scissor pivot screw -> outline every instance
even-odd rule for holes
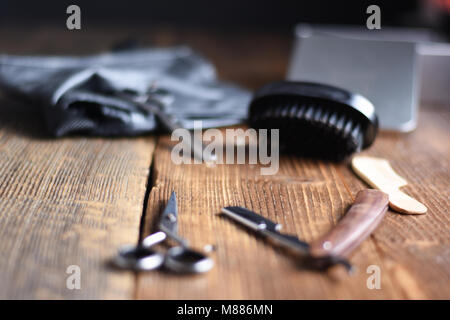
[[[323,249],[328,250],[330,250],[332,247],[332,243],[329,241],[325,241],[323,244]]]
[[[176,216],[172,213],[169,213],[167,216],[171,222],[176,222],[177,220]]]

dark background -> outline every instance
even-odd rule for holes
[[[67,17],[66,9],[69,4],[78,4],[81,8],[83,26],[92,25],[166,25],[180,27],[187,26],[229,29],[238,28],[278,29],[289,30],[298,22],[305,22],[331,24],[351,24],[364,25],[367,18],[366,9],[369,4],[378,4],[381,8],[382,26],[432,27],[442,32],[448,33],[449,20],[448,15],[448,10],[440,9],[436,3],[446,3],[440,0],[416,0],[364,1],[360,0],[330,1],[273,0],[269,1],[257,0],[226,1],[208,0],[146,0],[96,1],[42,1],[4,0],[0,3],[0,23],[4,25],[13,24],[17,25],[30,26],[38,24],[58,24],[65,23]]]

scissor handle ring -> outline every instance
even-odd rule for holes
[[[126,269],[132,269],[138,271],[147,271],[156,269],[160,267],[164,262],[164,255],[148,247],[138,246],[138,247],[130,245],[129,246],[125,246],[120,249],[114,260],[115,265],[121,268]]]
[[[212,268],[214,264],[213,260],[202,253],[182,246],[176,246],[168,250],[165,258],[164,265],[169,269],[178,273],[203,273],[208,271]]]

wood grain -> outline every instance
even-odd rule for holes
[[[416,217],[394,216],[389,212],[373,235],[360,246],[349,259],[359,269],[355,276],[349,277],[340,273],[323,274],[299,269],[295,261],[245,229],[217,215],[222,207],[234,205],[245,206],[283,224],[284,231],[295,234],[308,241],[318,238],[323,235],[341,218],[359,190],[368,187],[351,172],[348,163],[338,164],[283,156],[280,160],[280,169],[277,175],[266,177],[260,176],[258,166],[222,165],[212,168],[201,165],[172,165],[169,155],[170,142],[167,137],[159,140],[153,167],[153,187],[149,199],[143,233],[148,233],[172,189],[176,190],[179,198],[181,226],[179,232],[199,248],[210,243],[218,247],[213,255],[217,265],[208,275],[185,277],[159,272],[138,275],[137,299],[169,299],[207,298],[258,299],[272,298],[281,299],[367,299],[450,298],[449,223],[446,214],[449,210],[448,195],[450,176],[448,165],[449,111],[446,107],[422,106],[419,129],[410,135],[381,134],[373,148],[366,154],[388,158],[411,185],[404,190],[428,206],[430,213],[424,224]],[[207,52],[225,78],[255,89],[266,82],[283,78],[287,65],[290,39],[285,37],[270,37],[224,38],[195,33],[183,35],[179,38],[196,45],[202,52]],[[368,276],[366,270],[369,265],[378,265],[381,271],[381,290],[368,290],[366,283]],[[251,49],[257,43],[258,50]]]
[[[450,298],[449,161],[450,112],[446,106],[421,106],[418,130],[410,134],[381,133],[372,148],[362,154],[388,159],[395,170],[409,182],[403,190],[429,207],[426,216],[406,216],[389,212],[372,235],[349,258],[359,271],[352,278],[341,272],[320,273],[302,269],[290,256],[238,225],[218,214],[223,206],[235,205],[244,206],[283,224],[285,232],[295,234],[307,241],[317,240],[341,219],[359,191],[368,186],[353,174],[348,163],[338,164],[286,156],[281,156],[279,173],[272,176],[261,176],[259,165],[174,165],[170,159],[170,148],[174,143],[166,136],[159,138],[152,157],[155,138],[113,139],[74,137],[55,140],[43,136],[38,113],[30,105],[25,108],[0,100],[0,264],[0,298],[63,298],[214,299],[218,298],[245,299],[355,299]],[[122,28],[94,29],[72,32],[44,27],[31,30],[0,30],[0,50],[12,53],[86,53],[106,49],[122,36],[133,35],[147,43],[166,45],[187,43],[213,61],[221,77],[253,89],[267,82],[283,78],[287,67],[291,36],[260,32]],[[146,190],[150,192],[141,236],[149,233],[172,190],[177,192],[180,217],[179,233],[200,249],[207,243],[217,246],[212,256],[217,264],[207,275],[183,276],[161,271],[135,275],[130,272],[118,272],[108,267],[107,262],[121,244],[137,241]],[[82,290],[66,290],[66,266],[77,263],[82,269]],[[366,285],[367,278],[366,267],[377,264],[381,270],[381,290],[369,290]],[[145,189],[150,166],[151,184]]]
[[[148,138],[126,139],[107,139],[78,137],[58,139],[36,138],[28,135],[29,129],[21,131],[20,127],[24,123],[17,124],[15,133],[2,124],[5,117],[0,117],[0,237],[0,284],[0,298],[71,298],[132,298],[134,293],[134,278],[132,274],[117,272],[107,266],[108,259],[115,253],[118,246],[125,243],[135,243],[139,235],[139,226],[154,142]],[[81,290],[70,290],[66,288],[66,270],[72,264],[81,268]],[[4,99],[0,104],[2,113],[11,110]]]
[[[201,165],[173,165],[170,159],[170,140],[164,138],[159,142],[155,155],[153,170],[153,186],[149,199],[144,233],[148,233],[171,191],[176,190],[178,197],[180,226],[178,231],[199,249],[206,244],[213,244],[218,250],[212,255],[216,262],[216,267],[205,276],[181,276],[160,272],[139,275],[137,297],[144,299],[168,298],[172,299],[201,298],[213,299],[228,298],[238,299],[243,298],[259,299],[268,298],[354,298],[354,292],[359,292],[361,297],[370,298],[395,297],[395,290],[386,283],[384,293],[365,290],[365,273],[338,283],[333,276],[299,269],[298,263],[252,233],[218,214],[223,206],[241,205],[283,224],[285,232],[296,234],[309,241],[317,238],[335,224],[345,212],[352,199],[333,166],[320,162],[283,157],[280,163],[280,170],[276,176],[260,176],[258,166],[236,165],[218,165],[212,168]],[[365,242],[351,259],[359,266],[363,263],[380,263],[378,254],[370,242]]]
[[[351,172],[349,164],[338,164],[283,156],[280,160],[280,171],[274,176],[259,176],[259,166],[231,165],[220,165],[211,168],[204,165],[172,165],[170,158],[170,142],[168,138],[161,139],[156,150],[153,171],[154,179],[147,210],[144,233],[148,233],[160,210],[173,189],[177,192],[180,209],[180,233],[200,249],[206,244],[214,244],[218,249],[213,255],[217,266],[205,276],[179,276],[162,272],[138,275],[137,297],[143,299],[167,298],[172,299],[241,299],[363,299],[450,298],[449,242],[448,203],[449,172],[444,160],[436,162],[430,154],[440,155],[445,159],[449,158],[448,150],[435,150],[430,144],[419,152],[420,144],[409,141],[409,150],[395,150],[395,144],[415,136],[421,141],[423,127],[419,128],[412,136],[381,135],[373,149],[366,153],[393,159],[394,165],[403,154],[402,162],[403,170],[406,166],[412,171],[398,170],[411,183],[407,191],[430,207],[430,218],[421,219],[389,213],[372,236],[359,247],[349,259],[359,270],[355,276],[330,273],[323,274],[300,269],[293,260],[252,233],[217,214],[223,206],[244,206],[284,225],[284,231],[295,234],[308,241],[318,238],[329,230],[341,218],[359,190],[368,187]],[[381,274],[381,290],[369,290],[365,284],[369,275],[365,271],[369,265],[380,266]],[[445,109],[426,109],[421,113],[422,117],[441,117],[449,112]],[[444,127],[437,131],[441,140],[448,137],[448,130]],[[410,159],[409,154],[416,154],[426,160],[423,164]],[[417,176],[417,169],[413,166],[419,166],[420,170],[430,172],[430,176]],[[439,190],[435,190],[435,170],[440,173]],[[444,124],[439,119],[428,119],[429,123]]]
[[[46,137],[42,117],[34,105],[23,105],[0,97],[0,252],[0,299],[86,299],[101,298],[129,299],[134,297],[135,279],[133,274],[116,271],[107,265],[109,258],[116,253],[117,247],[126,243],[136,243],[139,236],[139,228],[154,145],[154,138],[114,139],[75,137],[56,139]],[[82,49],[87,50],[101,49],[105,42],[91,43],[89,48],[80,41],[69,42],[77,37],[68,35],[69,41],[61,36],[67,32],[42,32],[38,29],[10,32],[0,31],[0,51],[23,53],[50,53],[52,47],[60,45],[60,52],[71,52]],[[81,290],[70,290],[66,288],[67,268],[71,265],[78,265],[81,271]],[[106,38],[101,33],[97,40]]]

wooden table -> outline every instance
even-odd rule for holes
[[[292,259],[246,230],[218,214],[224,205],[243,205],[283,224],[284,230],[310,241],[324,233],[342,217],[358,190],[367,188],[351,171],[347,163],[338,164],[281,156],[279,174],[261,177],[258,166],[240,165],[174,165],[170,160],[170,140],[167,136],[111,139],[78,136],[55,139],[44,136],[39,114],[34,106],[20,104],[3,98],[0,102],[0,255],[0,298],[129,299],[267,299],[391,299],[450,298],[449,143],[450,106],[421,105],[418,130],[406,135],[382,133],[367,154],[386,158],[410,184],[403,190],[428,206],[429,212],[422,216],[407,216],[389,212],[377,230],[350,258],[359,271],[352,277],[338,273],[321,273],[299,269]],[[254,89],[266,82],[282,78],[286,70],[290,47],[290,36],[276,33],[161,29],[99,29],[88,27],[78,32],[69,32],[62,28],[0,29],[0,52],[29,54],[88,53],[106,49],[116,40],[132,34],[149,43],[167,45],[187,43],[216,63],[221,78]],[[213,256],[217,266],[206,275],[182,276],[160,271],[143,274],[115,270],[108,262],[120,245],[137,242],[139,237],[148,233],[172,190],[177,191],[180,214],[180,233],[199,249],[209,243],[216,246]],[[67,268],[73,264],[81,269],[81,290],[69,290],[66,286]],[[368,290],[366,268],[375,264],[381,268],[381,290]]]

